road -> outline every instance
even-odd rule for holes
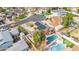
[[[18,26],[31,21],[40,21],[45,19],[46,17],[42,15],[38,14],[39,15],[33,15],[27,18],[27,17],[23,19],[23,20],[16,23],[16,26]],[[0,28],[10,28],[10,25],[12,24],[3,24],[5,25],[1,25]]]

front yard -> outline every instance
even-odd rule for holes
[[[27,16],[23,15],[19,15],[21,16],[15,18],[14,20],[17,22],[22,20]]]

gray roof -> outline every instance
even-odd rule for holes
[[[10,34],[8,30],[0,32],[0,38],[1,42],[0,40],[0,45],[4,43],[5,42],[13,41],[13,39]]]
[[[8,30],[0,32],[0,50],[4,50],[11,46],[13,43],[13,39],[10,34]]]
[[[19,34],[19,33],[18,29],[14,28],[10,31],[13,36],[14,34],[14,36]]]
[[[13,45],[12,47],[7,49],[6,51],[23,51],[28,49],[28,46],[24,40],[21,40],[19,41],[14,44]]]

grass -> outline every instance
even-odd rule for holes
[[[42,14],[46,16],[48,15],[51,15],[51,13],[45,12]]]
[[[73,17],[78,17],[79,15],[71,14]]]
[[[66,39],[65,40],[64,38],[63,43],[68,45],[66,46],[71,48],[75,45],[74,44]]]
[[[21,15],[16,19],[22,19],[26,17],[25,15]]]
[[[17,22],[24,19],[26,16],[25,15],[21,15],[13,20],[17,21],[15,22]]]

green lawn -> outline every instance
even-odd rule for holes
[[[21,15],[13,20],[17,21],[15,22],[17,22],[24,19],[26,16],[25,15]]]
[[[66,46],[71,48],[75,45],[74,44],[66,39],[65,40],[64,38],[63,43],[68,45]]]
[[[22,19],[26,17],[25,15],[21,15],[16,19]]]
[[[51,15],[51,13],[45,12],[42,14],[46,16],[48,15]]]
[[[73,17],[78,17],[79,15],[71,14]]]

